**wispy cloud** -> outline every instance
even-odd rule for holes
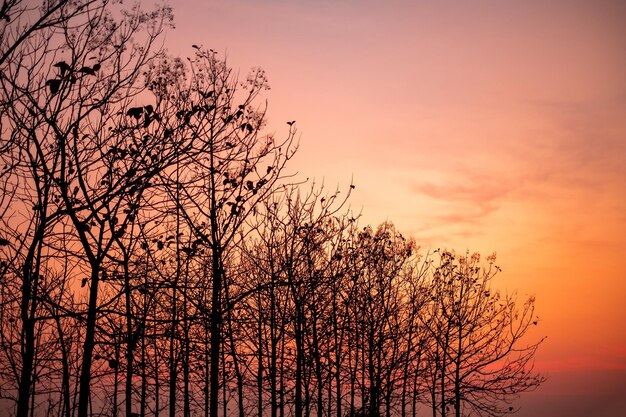
[[[431,211],[427,228],[434,229],[444,227],[449,228],[455,228],[454,234],[458,236],[463,235],[467,236],[475,233],[483,226],[484,220],[498,210],[509,197],[516,186],[517,181],[499,174],[475,173],[464,171],[447,172],[436,180],[428,179],[413,182],[408,185],[410,192],[431,201],[436,209]]]

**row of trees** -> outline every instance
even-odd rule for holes
[[[266,415],[277,416],[417,415],[420,404],[430,406],[433,416],[460,415],[476,412],[498,415],[513,411],[509,401],[543,381],[532,369],[532,356],[540,343],[521,340],[536,321],[533,299],[519,303],[489,288],[497,270],[492,257],[482,264],[478,255],[456,255],[445,250],[420,255],[415,244],[386,223],[375,229],[360,227],[346,205],[351,189],[329,193],[314,184],[298,183],[284,171],[295,150],[295,125],[290,121],[281,139],[265,132],[265,108],[258,100],[268,86],[264,71],[255,69],[241,81],[215,52],[197,47],[188,61],[170,57],[158,48],[162,32],[171,22],[171,10],[165,6],[146,13],[138,7],[126,10],[105,0],[57,0],[34,7],[29,1],[4,1],[0,11],[0,95],[0,407],[17,416],[164,415]]]

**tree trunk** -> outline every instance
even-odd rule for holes
[[[278,341],[276,335],[276,304],[274,284],[274,274],[272,270],[272,285],[270,291],[270,345],[270,364],[269,368],[271,407],[271,417],[277,417],[277,345]]]
[[[221,346],[221,307],[222,273],[219,259],[221,255],[218,244],[214,242],[212,245],[212,295],[211,299],[212,301],[210,319],[210,410],[210,417],[218,417],[219,411],[218,403],[219,397],[219,366]]]
[[[125,256],[124,263],[124,286],[126,315],[126,344],[127,348],[126,355],[126,370],[125,393],[125,415],[130,416],[132,412],[132,385],[134,353],[135,345],[135,340],[133,331],[131,298],[130,289],[130,274],[128,268],[129,257]]]
[[[31,386],[31,379],[33,372],[33,367],[35,347],[35,315],[37,304],[36,299],[38,290],[39,278],[39,272],[38,261],[41,250],[41,245],[44,235],[46,224],[45,220],[40,220],[24,263],[24,267],[22,277],[22,296],[20,310],[22,325],[23,338],[22,359],[22,367],[18,391],[17,417],[28,417],[29,409]]]
[[[83,347],[83,360],[81,368],[79,388],[78,412],[77,417],[88,417],[89,413],[90,399],[91,368],[93,357],[93,352],[95,344],[95,335],[96,319],[98,296],[99,272],[99,265],[91,264],[92,269],[90,280],[91,284],[90,289],[88,311],[87,315],[85,339]]]
[[[302,327],[301,320],[301,313],[299,306],[297,306],[295,329],[296,357],[295,387],[295,417],[303,417],[303,395],[302,391],[303,379],[303,366],[304,356]]]
[[[114,379],[113,396],[112,413],[112,417],[117,417],[119,410],[118,398],[119,388],[119,365],[120,361],[119,360],[120,356],[119,347],[118,341],[114,339],[115,347],[115,352],[114,359],[116,364],[114,368]]]

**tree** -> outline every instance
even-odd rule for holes
[[[256,372],[258,395],[258,414],[262,413],[263,379],[269,379],[270,407],[272,417],[285,412],[285,402],[292,398],[294,415],[308,415],[314,404],[318,416],[324,412],[324,390],[331,393],[330,372],[330,356],[333,346],[328,325],[333,286],[340,287],[343,278],[342,267],[337,263],[348,225],[347,216],[340,213],[349,197],[349,192],[342,198],[339,191],[326,195],[312,183],[305,193],[297,186],[287,186],[275,194],[260,207],[255,226],[255,240],[244,248],[243,254],[253,272],[254,283],[261,291],[257,302],[252,304],[247,316],[255,316],[258,329],[251,332],[259,337],[254,346],[259,358]],[[263,376],[267,368],[267,376]]]
[[[495,264],[495,255],[489,256],[487,266],[481,266],[479,254],[459,256],[443,250],[439,255],[439,263],[433,269],[430,312],[422,319],[434,342],[436,371],[433,382],[439,385],[439,408],[442,416],[446,416],[451,405],[454,409],[454,416],[459,417],[469,411],[492,416],[499,416],[512,412],[511,400],[517,397],[520,393],[536,389],[544,380],[543,376],[533,371],[533,357],[543,339],[529,343],[522,340],[539,321],[534,314],[534,298],[530,297],[519,307],[514,295],[502,295],[490,287],[491,281],[500,269]],[[438,390],[433,386],[433,393]]]
[[[146,125],[119,123],[131,101],[141,90],[141,69],[155,56],[154,43],[171,18],[167,6],[147,14],[136,7],[115,19],[107,2],[69,2],[43,3],[40,9],[24,2],[4,2],[3,13],[5,21],[1,63],[3,144],[2,157],[11,170],[4,171],[3,232],[14,251],[8,258],[24,261],[18,268],[21,281],[21,321],[23,335],[17,415],[25,417],[28,413],[35,351],[35,326],[44,319],[39,317],[41,299],[46,292],[42,285],[44,267],[51,271],[64,265],[58,263],[46,264],[44,260],[54,260],[55,255],[48,251],[81,253],[90,271],[86,277],[77,277],[89,291],[86,313],[72,311],[77,319],[84,320],[85,329],[78,401],[78,416],[87,416],[99,299],[99,283],[106,276],[105,263],[111,254],[112,245],[132,226],[141,190],[148,187],[150,177],[167,164],[168,158],[161,158],[157,164],[148,158],[159,142],[153,139],[140,149],[136,144],[137,136],[145,138],[149,133]],[[64,234],[62,247],[53,240],[58,233]],[[119,157],[122,151],[131,157]],[[63,287],[70,292],[71,284]]]
[[[364,228],[357,236],[357,241],[359,257],[355,273],[359,278],[359,287],[353,313],[355,330],[353,350],[360,351],[361,365],[362,407],[366,407],[370,416],[380,416],[384,399],[387,416],[391,411],[391,395],[397,388],[395,384],[397,373],[402,371],[401,348],[400,343],[408,327],[401,321],[403,317],[405,282],[409,277],[407,269],[416,250],[415,242],[404,238],[391,223],[383,223],[375,230],[369,227]]]
[[[254,69],[243,83],[238,80],[224,60],[219,59],[214,51],[196,48],[195,57],[191,59],[188,80],[181,78],[172,86],[169,82],[172,72],[171,68],[156,68],[150,75],[149,88],[159,97],[177,109],[176,120],[181,122],[179,129],[170,133],[184,140],[194,141],[193,155],[185,160],[184,173],[180,171],[178,164],[172,172],[163,172],[163,183],[168,185],[167,191],[172,212],[181,217],[193,236],[195,245],[208,248],[211,268],[210,321],[210,402],[210,417],[216,417],[218,413],[220,362],[222,347],[224,289],[227,278],[225,266],[239,239],[245,236],[244,222],[255,213],[257,204],[273,192],[274,186],[284,175],[283,168],[295,151],[295,127],[291,123],[286,138],[279,141],[272,135],[263,135],[262,130],[265,124],[265,109],[255,103],[258,96],[268,88],[266,76],[261,69]],[[192,251],[194,247],[188,246],[180,249]],[[177,222],[177,245],[179,239]]]

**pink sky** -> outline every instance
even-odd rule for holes
[[[352,207],[363,210],[363,224],[392,220],[404,233],[413,235],[422,246],[477,250],[485,254],[496,251],[503,270],[496,283],[501,289],[536,295],[541,322],[535,336],[548,335],[535,364],[551,378],[538,392],[526,396],[520,403],[526,407],[517,416],[616,416],[626,408],[622,387],[626,385],[626,235],[626,3],[622,1],[566,1],[378,2],[349,0],[175,1],[177,28],[168,35],[167,46],[172,53],[191,56],[193,42],[220,51],[243,76],[252,65],[266,69],[272,88],[268,93],[270,130],[285,135],[287,120],[295,119],[301,136],[299,153],[290,168],[333,189],[339,184],[345,187],[353,176],[356,187]]]

